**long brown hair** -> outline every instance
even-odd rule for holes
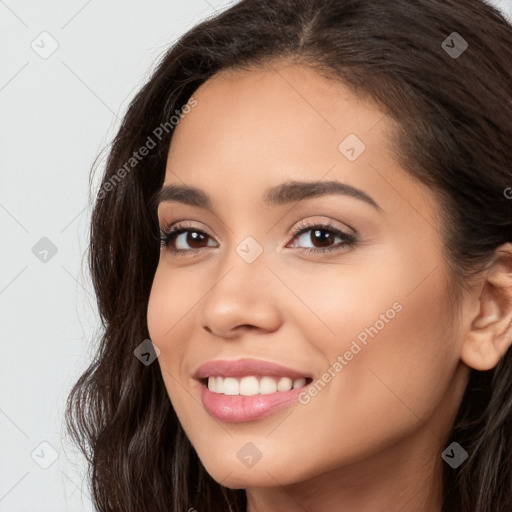
[[[132,101],[112,145],[99,191],[96,195],[90,233],[89,263],[103,327],[95,359],[71,390],[66,413],[67,429],[88,460],[92,497],[98,511],[151,512],[197,510],[201,512],[245,511],[247,504],[245,491],[223,488],[208,475],[187,438],[170,403],[158,364],[143,365],[133,352],[149,336],[146,321],[148,299],[159,256],[159,225],[151,200],[163,183],[167,154],[175,125],[197,88],[221,69],[244,69],[289,58],[343,82],[362,97],[375,101],[400,127],[393,140],[397,161],[416,178],[429,185],[442,201],[445,249],[458,289],[462,290],[469,277],[483,268],[499,245],[512,241],[512,202],[505,192],[512,184],[512,28],[497,10],[480,0],[243,0],[227,10],[196,25],[166,52],[152,76]],[[512,358],[510,349],[495,368],[486,372],[473,370],[454,425],[446,444],[456,440],[470,455],[457,470],[444,465],[443,512],[511,512],[512,508]]]

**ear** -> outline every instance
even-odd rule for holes
[[[491,264],[485,272],[477,287],[469,300],[468,309],[473,312],[467,317],[470,324],[463,340],[461,351],[461,359],[469,367],[482,371],[489,370],[495,367],[512,343],[512,244],[508,243],[499,247],[496,251]]]

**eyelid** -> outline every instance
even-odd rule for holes
[[[330,220],[314,220],[310,221],[303,220],[293,224],[294,228],[288,228],[288,236],[295,236],[299,233],[301,228],[310,228],[318,226],[327,227],[344,232],[347,236],[359,237],[359,232],[350,225],[346,223],[342,224],[351,231],[347,232],[343,227],[334,226]],[[183,229],[197,230],[208,234],[206,229],[191,224],[191,221],[183,220],[184,221],[177,220],[167,223],[159,223],[160,227],[160,232],[163,234],[167,234],[171,231],[176,231],[175,227],[178,226]]]
[[[174,235],[174,239],[178,236],[185,232],[195,232],[204,234],[208,238],[214,240],[214,237],[209,234],[206,229],[199,228],[192,224],[188,221],[176,221],[160,227],[160,240],[162,245],[165,245],[165,240],[169,238],[169,236]],[[185,252],[198,251],[202,249],[191,249],[189,250],[175,250],[174,252]]]
[[[328,231],[332,233],[336,236],[342,239],[342,242],[335,245],[324,248],[311,248],[299,247],[299,249],[308,252],[325,253],[331,251],[339,251],[346,246],[352,247],[359,243],[359,237],[333,225],[330,221],[313,221],[310,223],[303,220],[299,222],[299,225],[288,235],[291,236],[293,241],[309,231],[312,231],[316,229],[322,231]]]
[[[306,220],[301,220],[297,223],[295,223],[293,228],[290,228],[288,232],[289,236],[295,236],[299,233],[301,229],[312,228],[319,226],[337,231],[341,231],[346,235],[354,238],[359,237],[359,232],[348,224],[344,223],[340,223],[343,227],[338,226],[334,224],[332,220],[326,217],[318,219],[316,218],[312,220],[310,218]],[[315,217],[321,217],[320,215]]]
[[[182,229],[185,230],[193,230],[201,232],[208,234],[206,228],[199,227],[190,221],[185,220],[183,221],[174,221],[167,223],[160,223],[160,232],[162,233],[169,234],[167,233],[178,231]]]
[[[323,248],[319,248],[297,247],[297,249],[305,252],[325,254],[331,251],[335,252],[340,251],[346,246],[351,247],[359,243],[359,238],[356,230],[347,225],[353,233],[349,233],[342,228],[336,227],[329,221],[309,221],[301,220],[288,235],[292,240],[285,246],[287,247],[301,234],[317,229],[331,232],[337,237],[343,240],[334,245]],[[173,249],[168,247],[169,241],[173,241],[182,234],[188,232],[202,233],[207,239],[214,240],[218,248],[218,243],[214,239],[206,230],[196,227],[188,221],[176,221],[169,224],[165,227],[160,227],[160,235],[161,247],[165,247],[176,255],[185,255],[202,251],[208,247],[185,249]]]

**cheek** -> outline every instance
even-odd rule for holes
[[[412,257],[409,262],[391,261],[388,266],[369,268],[366,273],[343,280],[344,287],[333,295],[331,312],[327,306],[322,313],[337,334],[329,337],[334,341],[324,344],[327,357],[331,364],[341,356],[343,363],[329,391],[331,401],[340,396],[344,411],[334,415],[344,425],[350,422],[350,417],[358,419],[348,429],[357,429],[357,423],[373,416],[387,421],[391,431],[398,424],[412,428],[418,427],[418,418],[428,419],[435,411],[449,387],[459,359],[457,334],[453,334],[446,326],[451,326],[454,320],[451,316],[447,289],[440,265],[433,273],[431,261],[424,268],[411,263]],[[370,422],[367,429],[376,435],[385,433],[386,425],[379,422],[374,425]],[[386,268],[395,270],[385,272]],[[334,295],[339,297],[335,303]]]
[[[167,307],[167,298],[165,292],[165,287],[163,286],[161,273],[158,267],[153,281],[148,303],[147,314],[147,322],[150,339],[162,350],[160,345],[165,333],[165,330],[169,328],[169,326],[165,320]]]
[[[195,297],[200,296],[200,292],[195,287],[195,292],[186,280],[178,281],[179,274],[173,274],[162,265],[159,265],[155,274],[149,298],[147,313],[147,323],[151,340],[163,351],[168,350],[175,341],[178,346],[176,333],[179,333],[187,321],[186,316],[197,299]]]
[[[189,341],[194,337],[194,312],[201,298],[205,296],[205,291],[197,286],[190,286],[191,280],[187,272],[173,272],[163,265],[159,265],[156,271],[149,298],[147,312],[147,322],[150,338],[160,351],[158,361],[168,395],[180,419],[186,420],[187,414],[181,411],[191,403],[190,395],[183,391],[183,386],[189,386],[192,380],[183,363],[187,360],[190,350]],[[201,282],[194,278],[195,283]]]
[[[150,338],[160,351],[158,360],[167,390],[171,399],[175,393],[176,380],[181,378],[180,362],[185,357],[186,342],[186,333],[182,330],[187,324],[184,320],[186,313],[185,307],[190,308],[190,302],[186,297],[186,287],[179,287],[170,278],[169,274],[158,267],[154,278],[147,309],[147,322]],[[172,291],[177,289],[184,290],[180,295]]]
[[[295,418],[297,424],[295,435],[306,436],[308,429],[322,430],[322,439],[311,450],[311,455],[318,450],[320,460],[348,463],[392,444],[419,429],[440,411],[440,407],[447,398],[459,357],[457,352],[458,340],[443,327],[452,321],[448,309],[449,299],[440,273],[436,271],[414,292],[413,279],[405,279],[399,283],[394,277],[382,276],[378,285],[366,288],[353,286],[346,279],[344,292],[337,292],[338,302],[331,302],[331,312],[327,306],[317,312],[336,333],[322,342],[317,335],[316,339],[330,365],[318,381],[316,396],[304,396],[304,407]],[[314,336],[314,331],[310,330],[305,336]]]

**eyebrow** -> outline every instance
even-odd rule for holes
[[[340,195],[352,197],[362,201],[381,211],[383,210],[373,199],[362,190],[338,181],[314,181],[310,182],[290,181],[266,190],[263,196],[263,201],[266,206],[279,206],[306,199],[328,195]],[[179,184],[171,184],[162,187],[153,197],[151,201],[152,206],[157,207],[162,202],[177,202],[206,209],[213,212],[213,204],[209,195],[197,187]]]

